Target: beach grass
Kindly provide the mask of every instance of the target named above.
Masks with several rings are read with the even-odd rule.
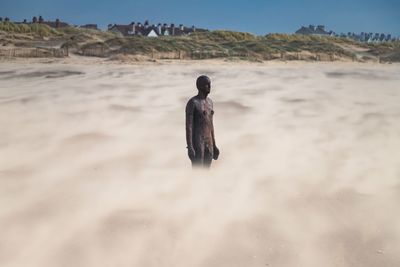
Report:
[[[400,61],[400,41],[381,43],[362,43],[346,38],[323,36],[272,33],[264,36],[259,36],[244,32],[216,30],[217,31],[197,32],[184,36],[163,36],[156,38],[151,38],[143,36],[123,36],[119,33],[80,28],[72,26],[56,29],[40,23],[29,24],[6,22],[0,22],[0,33],[8,35],[4,38],[4,44],[17,43],[19,39],[36,39],[44,38],[61,40],[61,47],[75,48],[78,53],[84,50],[91,50],[100,49],[104,56],[119,54],[145,55],[150,56],[157,54],[174,53],[179,54],[184,53],[186,57],[198,59],[235,57],[240,59],[259,60],[280,58],[289,59],[304,59],[299,54],[308,53],[309,55],[306,59],[317,59],[321,57],[349,59],[353,60],[357,58],[357,49],[363,49],[367,57],[385,61],[396,62]],[[24,46],[29,46],[29,41],[24,40]]]

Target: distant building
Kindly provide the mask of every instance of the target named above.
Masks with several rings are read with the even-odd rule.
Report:
[[[99,30],[97,24],[84,24],[86,25],[81,25],[80,28],[89,29],[95,30]]]
[[[23,22],[15,22],[17,23],[32,24],[36,23],[43,24],[47,25],[52,28],[62,28],[70,26],[68,23],[60,21],[58,18],[54,21],[44,21],[43,17],[41,16],[40,15],[38,19],[36,16],[34,16],[31,22],[27,22],[26,18]]]
[[[318,25],[316,28],[314,25],[310,25],[307,27],[302,26],[302,27],[294,33],[296,34],[311,35],[324,36],[328,36],[346,38],[361,42],[376,43],[394,41],[397,39],[390,34],[378,33],[372,33],[362,32],[359,34],[352,32],[336,34],[335,32],[331,31],[327,32],[324,25]]]
[[[126,25],[119,25],[117,24],[111,25],[112,24],[108,25],[108,31],[117,32],[118,32],[125,36],[129,35],[133,35],[129,33],[134,33],[135,31],[135,26],[134,24]]]
[[[150,37],[157,37],[159,36],[155,30],[155,28],[151,27],[153,28],[150,28],[146,29],[145,33],[144,34],[145,36]]]
[[[314,25],[310,25],[307,27],[302,26],[300,29],[295,32],[296,34],[311,35],[331,35],[332,33],[333,32],[329,32],[325,31],[325,26],[323,25],[318,25],[316,28]]]
[[[201,32],[209,31],[205,29],[199,29],[194,26],[190,27],[186,27],[181,23],[178,28],[172,23],[168,25],[167,23],[161,24],[161,23],[150,25],[149,21],[145,20],[144,24],[138,23],[133,22],[127,25],[115,24],[108,24],[108,31],[118,32],[125,36],[133,36],[137,35],[150,37],[167,36],[177,36],[188,35],[196,31]]]
[[[60,21],[58,18],[54,21],[42,21],[41,23],[39,18],[39,23],[45,24],[49,26],[50,27],[57,29],[57,28],[61,28],[68,27],[69,25],[68,23]]]
[[[325,31],[325,26],[323,25],[318,25],[316,29],[315,28],[315,33],[313,34],[322,35],[329,35],[329,33]]]
[[[68,27],[69,25],[68,23],[60,21],[61,20],[57,19],[54,21],[44,21],[43,17],[41,16],[40,15],[38,19],[35,15],[29,23],[26,18],[22,22],[14,21],[13,22],[13,23],[18,24],[35,24],[35,23],[48,25],[50,27],[55,28],[59,28]],[[8,17],[7,19],[6,17],[5,21],[9,21]]]

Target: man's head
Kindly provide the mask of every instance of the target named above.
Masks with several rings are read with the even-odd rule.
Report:
[[[209,77],[204,75],[197,77],[196,83],[197,89],[201,92],[207,95],[210,93],[211,85],[211,81]]]

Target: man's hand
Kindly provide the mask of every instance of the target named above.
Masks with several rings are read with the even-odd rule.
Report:
[[[213,148],[213,159],[216,160],[218,159],[220,153],[219,149],[215,146]]]
[[[188,149],[188,156],[190,160],[194,160],[195,158],[195,151],[193,147],[187,147]]]

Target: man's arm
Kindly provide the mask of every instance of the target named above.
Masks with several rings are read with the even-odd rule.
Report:
[[[192,100],[189,100],[186,106],[186,111],[185,109],[186,117],[186,140],[188,151],[188,155],[191,160],[194,159],[195,155],[194,149],[193,146],[193,139],[192,141],[193,133],[193,126],[194,108],[194,104]]]
[[[212,109],[211,126],[211,130],[213,146],[214,153],[213,157],[216,161],[218,159],[219,155],[219,150],[216,145],[214,130],[213,119],[214,111],[213,107],[213,103],[211,102]]]
[[[211,120],[211,131],[212,137],[213,147],[216,147],[216,144],[214,132],[213,117]]]

